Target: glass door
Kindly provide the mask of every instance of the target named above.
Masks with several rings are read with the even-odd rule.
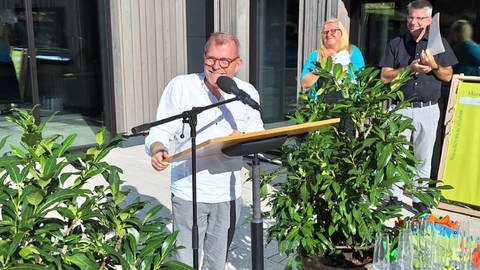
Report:
[[[9,108],[16,107],[31,109],[36,104],[34,96],[38,96],[40,111],[39,115],[42,121],[55,112],[59,113],[47,127],[46,133],[68,135],[74,133],[78,135],[74,146],[85,146],[95,142],[94,133],[106,124],[104,96],[111,96],[106,93],[108,82],[106,74],[108,69],[108,53],[104,53],[107,35],[105,24],[105,1],[87,0],[42,1],[31,0],[31,15],[25,7],[26,0],[11,0],[0,3],[0,90],[0,100],[1,116],[10,114]],[[17,144],[19,136],[14,136],[20,131],[0,117],[1,136],[11,135],[7,144]],[[26,19],[32,18],[36,65],[31,65],[28,49],[30,36]],[[37,81],[38,89],[32,86],[32,79]],[[31,76],[33,68],[37,76]]]
[[[276,122],[286,120],[285,116],[293,107],[296,102],[296,86],[298,39],[299,0],[267,0],[265,1],[257,1],[258,6],[257,19],[258,24],[256,28],[257,35],[253,38],[259,39],[258,48],[256,53],[258,56],[258,64],[255,68],[256,76],[257,80],[256,85],[259,91],[263,110],[263,118],[266,123]]]

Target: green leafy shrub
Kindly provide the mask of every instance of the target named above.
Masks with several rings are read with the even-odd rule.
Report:
[[[83,152],[73,152],[69,150],[76,137],[73,133],[62,140],[62,135],[53,135],[43,138],[42,133],[45,126],[55,115],[50,116],[45,122],[37,125],[31,112],[17,109],[6,120],[16,124],[22,129],[21,147],[10,145],[11,151],[0,158],[0,269],[114,269],[120,267],[126,269],[191,269],[186,266],[169,258],[175,249],[176,233],[170,233],[166,228],[168,220],[157,215],[163,205],[154,205],[142,219],[139,214],[148,204],[137,198],[131,204],[125,201],[129,191],[120,191],[122,169],[102,161],[109,152],[120,145],[123,137],[117,136],[107,143],[105,128],[96,134],[96,145]],[[98,185],[90,188],[100,178],[106,185]],[[0,149],[6,146],[6,137],[0,141]]]
[[[339,64],[333,65],[331,58],[322,63],[318,63],[320,79],[317,87],[312,88],[313,93],[304,93],[300,95],[299,103],[295,112],[291,117],[297,124],[340,117],[341,123],[337,126],[331,126],[312,133],[305,138],[284,146],[282,161],[287,173],[287,182],[280,183],[267,199],[271,210],[266,214],[276,221],[268,230],[268,238],[278,240],[279,252],[302,255],[296,258],[296,263],[303,256],[314,258],[321,254],[326,264],[345,266],[363,265],[371,261],[374,238],[377,232],[385,230],[385,221],[401,217],[401,206],[386,206],[385,201],[390,195],[390,187],[397,182],[404,182],[405,190],[418,197],[421,201],[430,206],[438,204],[441,188],[429,187],[414,188],[412,181],[415,177],[415,167],[416,161],[412,151],[407,148],[409,143],[401,134],[405,129],[412,128],[411,119],[406,119],[396,114],[397,109],[407,106],[399,87],[409,79],[408,71],[404,72],[389,85],[384,84],[378,79],[379,69],[369,67],[356,73],[356,79],[352,79]],[[342,97],[334,104],[326,102],[325,97],[334,91]],[[389,110],[386,104],[392,100],[400,100],[395,109]],[[432,181],[426,178],[418,181]]]

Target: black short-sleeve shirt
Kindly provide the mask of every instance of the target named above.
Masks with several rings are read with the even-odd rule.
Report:
[[[380,67],[388,67],[396,69],[399,68],[406,67],[415,59],[419,59],[421,52],[427,48],[428,38],[428,30],[418,44],[411,36],[410,32],[390,40],[387,45],[383,56],[379,64]],[[431,72],[424,74],[416,74],[413,79],[407,82],[402,88],[406,99],[413,101],[420,101],[424,102],[431,101],[435,101],[439,99],[441,94],[441,88],[442,82]],[[435,55],[434,56],[436,63],[443,67],[451,66],[457,64],[458,61],[454,53],[446,39],[442,38],[442,40],[445,50],[445,52]]]

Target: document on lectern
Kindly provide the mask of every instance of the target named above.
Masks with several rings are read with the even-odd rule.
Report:
[[[339,118],[325,120],[281,127],[249,133],[233,135],[211,139],[196,145],[197,149],[196,154],[197,157],[203,157],[221,153],[224,148],[241,143],[254,141],[283,136],[290,137],[308,133],[326,126],[336,124],[340,122]],[[191,159],[191,148],[178,153],[177,153],[169,158],[169,161],[175,160],[176,161],[187,160]]]

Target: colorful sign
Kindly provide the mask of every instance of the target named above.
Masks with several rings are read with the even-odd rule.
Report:
[[[480,206],[480,84],[473,82],[459,82],[452,125],[445,164],[445,168],[443,178],[444,184],[453,186],[455,189],[444,191],[443,194],[447,199],[476,206]]]

